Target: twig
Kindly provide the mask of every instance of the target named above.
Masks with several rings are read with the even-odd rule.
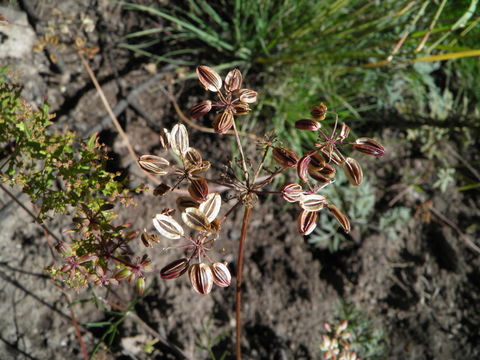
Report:
[[[464,241],[466,245],[479,254],[480,254],[480,247],[477,246],[467,234],[463,233],[463,231],[454,223],[440,212],[432,206],[430,209],[433,214],[435,215],[442,221],[447,225],[457,232]]]
[[[78,321],[71,305],[72,302],[69,296],[64,290],[65,289],[61,289],[61,290],[63,294],[66,298],[68,302],[68,305],[70,312],[72,323],[75,331],[75,335],[78,341],[82,354],[84,360],[88,360],[89,356],[88,351],[83,340]]]
[[[14,194],[13,194],[5,187],[0,182],[0,189],[1,189],[15,202],[33,218],[37,224],[41,226],[44,230],[54,238],[57,242],[61,242],[61,239],[57,236],[51,231],[40,221],[36,215],[17,199]]]
[[[85,68],[97,91],[103,104],[113,123],[118,132],[122,138],[127,149],[134,163],[141,169],[140,165],[138,163],[138,158],[130,143],[128,137],[118,121],[109,104],[102,89],[97,80],[91,68],[80,51],[77,51],[82,63]],[[151,175],[147,173],[145,174],[153,181],[158,184],[162,182]]]
[[[237,270],[236,293],[236,359],[241,360],[241,297],[242,275],[244,260],[244,249],[247,236],[248,226],[251,211],[250,207],[246,206],[244,212],[239,247],[238,251]]]
[[[140,325],[148,332],[157,340],[177,354],[187,360],[190,360],[190,357],[188,356],[179,348],[160,335],[157,331],[152,328],[144,321],[134,312],[124,308],[120,305],[116,304],[105,299],[101,298],[102,301],[106,303],[120,311],[124,313],[135,321]]]
[[[249,187],[250,181],[249,176],[249,172],[247,168],[246,163],[245,157],[242,144],[236,127],[235,120],[233,120],[233,127],[236,140],[238,149],[240,153],[242,164],[244,175],[246,182],[247,187]]]

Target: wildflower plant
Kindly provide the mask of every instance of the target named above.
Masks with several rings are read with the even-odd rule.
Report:
[[[216,100],[207,99],[192,107],[189,113],[191,118],[199,118],[212,111],[216,111],[212,125],[217,135],[233,134],[241,157],[226,166],[226,171],[216,174],[217,178],[206,175],[211,163],[204,160],[198,150],[190,147],[187,128],[181,124],[176,125],[170,130],[164,129],[160,137],[163,149],[170,149],[179,159],[179,164],[171,164],[167,158],[149,154],[139,157],[139,165],[148,173],[162,177],[166,180],[155,189],[155,194],[161,196],[172,192],[186,179],[190,196],[178,196],[177,203],[183,223],[196,233],[189,235],[174,217],[175,209],[165,209],[153,217],[153,224],[159,235],[174,241],[182,239],[186,243],[170,245],[167,249],[183,249],[187,254],[164,266],[160,272],[162,279],[173,279],[187,273],[193,289],[203,295],[210,293],[214,283],[224,288],[231,283],[231,275],[227,265],[210,254],[216,242],[221,240],[221,227],[236,208],[243,207],[244,213],[237,257],[236,292],[237,348],[237,359],[241,359],[241,293],[243,257],[251,211],[263,194],[274,194],[288,202],[297,204],[300,210],[297,220],[297,230],[302,235],[309,235],[316,228],[318,212],[326,208],[347,234],[352,229],[347,216],[322,193],[322,189],[334,183],[337,168],[341,168],[352,185],[358,186],[362,183],[363,175],[360,163],[349,155],[354,151],[377,157],[383,156],[385,148],[375,140],[363,137],[349,140],[350,128],[338,120],[338,115],[329,111],[324,103],[312,108],[311,117],[296,121],[295,126],[298,130],[316,132],[317,138],[301,156],[291,149],[278,143],[273,136],[266,135],[258,141],[260,160],[255,164],[254,157],[246,157],[235,122],[237,116],[248,114],[251,105],[257,101],[257,92],[242,87],[243,77],[238,69],[231,70],[223,81],[219,74],[208,66],[199,66],[196,71],[200,84],[205,90],[215,93]],[[223,200],[220,192],[210,192],[209,184],[224,187],[232,192],[235,203],[222,216],[221,209]],[[275,179],[290,170],[298,180],[272,189]],[[145,231],[142,236],[143,244],[148,247],[160,241],[157,234],[150,234]],[[324,120],[329,116],[335,116],[334,126],[327,130]],[[274,167],[268,166],[266,160],[270,153],[275,163]]]

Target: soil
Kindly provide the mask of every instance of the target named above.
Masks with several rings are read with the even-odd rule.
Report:
[[[376,214],[383,214],[393,202],[412,208],[413,215],[396,240],[374,225],[334,253],[312,245],[298,234],[296,228],[297,209],[274,199],[262,199],[254,209],[245,254],[243,313],[244,327],[242,345],[245,359],[320,359],[319,346],[325,322],[333,320],[339,301],[347,299],[372,320],[374,325],[384,331],[387,359],[480,359],[480,257],[470,244],[476,241],[474,229],[470,235],[464,230],[478,223],[480,199],[476,190],[460,192],[453,187],[444,193],[433,191],[421,194],[402,182],[401,168],[410,174],[417,174],[434,165],[403,139],[404,134],[386,129],[379,136],[390,151],[380,160],[372,162],[369,174],[376,190]],[[46,96],[57,117],[55,126],[72,128],[83,137],[98,131],[111,150],[111,167],[127,173],[132,186],[148,181],[132,162],[124,144],[116,132],[72,46],[80,23],[94,23],[94,29],[86,33],[86,46],[99,49],[89,62],[127,133],[134,150],[139,154],[159,154],[158,131],[179,121],[168,98],[153,88],[166,85],[179,75],[173,66],[155,67],[147,60],[119,47],[123,35],[141,28],[144,20],[137,14],[123,10],[119,4],[105,0],[89,1],[51,1],[8,3],[0,12],[36,37],[35,43],[48,31],[49,21],[58,29],[70,29],[59,34],[59,45],[49,45],[42,51],[30,50],[16,58],[2,52],[2,65],[7,63],[20,73],[19,81],[25,84],[24,95],[29,102],[39,105]],[[0,359],[81,359],[82,355],[73,324],[77,318],[86,347],[92,351],[107,329],[88,327],[81,325],[113,318],[110,305],[101,304],[101,299],[126,306],[134,299],[133,289],[126,284],[110,289],[98,288],[75,292],[61,287],[42,272],[44,268],[59,259],[51,250],[53,240],[4,192],[0,196]],[[208,359],[208,354],[199,344],[220,336],[213,349],[218,358],[227,351],[227,359],[233,358],[235,333],[235,287],[215,288],[210,296],[196,295],[185,277],[169,281],[161,280],[157,270],[148,280],[149,289],[145,297],[133,304],[131,314],[125,317],[111,346],[100,345],[94,359],[183,359],[173,347],[178,347],[192,359]],[[166,207],[173,207],[173,201],[144,194],[137,197],[138,206],[122,213],[119,221],[132,221],[137,228],[153,230],[150,217]],[[225,160],[231,145],[229,139],[189,129],[192,142],[211,163]],[[222,259],[228,261],[234,273],[242,216],[239,210],[221,230]],[[178,257],[178,253],[157,247],[147,250],[157,269]],[[194,82],[183,82],[174,89],[182,92],[181,105],[186,109],[198,100]],[[47,227],[60,236],[71,224],[68,217],[56,217]],[[172,345],[156,343],[151,354],[144,353],[142,345],[155,337],[156,332]],[[431,200],[430,221],[422,218],[419,206]],[[32,208],[27,198],[17,189],[10,189],[21,202]],[[152,79],[147,88],[132,95],[132,91]],[[145,253],[139,242],[137,252]]]

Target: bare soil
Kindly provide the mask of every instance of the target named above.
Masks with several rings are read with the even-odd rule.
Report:
[[[430,200],[435,208],[430,222],[423,221],[419,213],[413,217],[396,240],[373,227],[334,253],[313,246],[296,232],[296,209],[274,199],[263,199],[254,210],[246,249],[243,302],[244,337],[242,342],[246,359],[320,359],[319,344],[325,321],[331,321],[340,300],[347,299],[371,318],[376,326],[384,330],[388,359],[480,359],[480,256],[469,245],[475,233],[468,240],[458,232],[479,221],[480,199],[476,190],[460,192],[453,187],[444,193],[427,193],[422,196],[401,182],[399,167],[414,173],[432,165],[414,149],[400,146],[395,140],[404,135],[387,129],[380,135],[389,150],[385,157],[371,164],[372,172],[367,174],[375,182],[378,215],[386,210],[393,199],[415,212],[420,204]],[[142,18],[109,1],[20,1],[29,8],[6,4],[38,37],[44,34],[50,20],[71,30],[60,35],[62,46],[47,46],[47,51],[31,51],[19,60],[3,55],[0,65],[8,63],[20,73],[20,81],[26,84],[24,97],[39,105],[45,95],[57,115],[56,126],[72,128],[84,137],[96,131],[111,149],[112,169],[125,171],[133,185],[148,181],[133,163],[109,120],[96,92],[72,47],[78,22],[87,16],[96,27],[88,34],[87,45],[99,50],[90,62],[111,104],[116,110],[137,154],[159,153],[158,131],[179,121],[170,102],[161,92],[152,90],[157,85],[165,85],[178,75],[172,66],[159,67],[154,72],[146,60],[118,47],[122,35],[142,27]],[[133,289],[126,284],[112,289],[97,288],[76,293],[60,286],[43,274],[43,268],[58,260],[49,247],[53,241],[5,193],[0,196],[0,359],[80,359],[81,355],[73,324],[73,315],[82,324],[108,320],[112,315],[105,311],[108,305],[95,305],[92,296],[125,306],[134,298]],[[214,289],[210,296],[200,296],[194,293],[185,277],[172,281],[161,280],[157,271],[148,279],[149,293],[131,308],[137,317],[128,315],[119,327],[120,332],[110,347],[101,346],[94,359],[182,359],[172,347],[157,342],[151,355],[142,351],[142,344],[153,338],[152,329],[194,359],[207,359],[209,355],[197,345],[207,337],[223,336],[213,349],[218,356],[228,351],[227,360],[234,357],[234,287]],[[174,201],[145,194],[137,197],[138,206],[122,214],[121,220],[133,222],[137,228],[152,230],[151,217]],[[231,147],[229,138],[213,136],[191,129],[192,141],[210,162],[224,160]],[[242,215],[239,210],[221,232],[222,255],[234,272]],[[164,251],[159,247],[147,249],[157,269],[178,257],[178,253]],[[81,327],[83,339],[89,351],[99,342],[106,329]],[[185,82],[180,104],[186,109],[196,101],[195,83]],[[71,225],[67,216],[48,223],[51,230],[59,235]],[[21,202],[31,207],[27,198],[20,195],[19,189],[12,189]],[[155,81],[142,91],[133,92],[153,77]],[[58,57],[55,63],[48,59],[52,53]],[[145,253],[139,242],[137,251]]]

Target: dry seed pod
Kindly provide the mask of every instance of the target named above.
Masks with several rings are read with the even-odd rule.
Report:
[[[329,164],[325,164],[325,165],[322,169],[318,170],[318,172],[326,177],[330,178],[334,178],[336,173],[336,168]]]
[[[202,163],[200,164],[195,165],[189,168],[189,171],[190,175],[195,176],[200,173],[203,172],[207,171],[210,168],[211,164],[210,162],[206,161],[202,161]]]
[[[341,157],[333,150],[325,148],[323,148],[319,151],[321,151],[324,157],[326,162],[329,163],[331,162],[335,164],[335,165],[339,165],[343,163],[343,161]]]
[[[300,207],[304,210],[313,212],[321,210],[324,206],[328,204],[327,200],[326,199],[323,195],[317,194],[310,194],[306,195],[303,195],[300,201],[299,202]]]
[[[155,188],[153,191],[153,195],[156,196],[163,196],[163,195],[171,190],[171,187],[163,183],[162,183],[155,187]]]
[[[183,258],[174,261],[170,263],[164,267],[160,270],[160,275],[162,279],[172,279],[177,278],[184,274],[187,270],[189,265],[189,261],[187,258]]]
[[[145,247],[149,248],[153,247],[153,245],[150,241],[150,235],[145,231],[143,231],[141,235],[141,241],[142,243]]]
[[[216,262],[211,265],[211,268],[213,276],[213,280],[215,284],[221,287],[227,287],[230,285],[231,281],[231,274],[227,266],[223,263],[219,262]]]
[[[372,139],[363,137],[365,138],[360,138],[356,139],[355,144],[353,144],[353,147],[358,151],[369,155],[378,156],[378,157],[384,155],[385,151],[385,148],[379,143]]]
[[[328,204],[328,209],[337,220],[347,234],[348,233],[350,232],[351,228],[350,222],[347,216],[342,213],[336,206],[332,204]]]
[[[300,119],[302,120],[297,120],[295,123],[295,128],[302,130],[309,130],[316,131],[321,128],[321,123],[315,120],[309,119]]]
[[[160,142],[163,148],[167,150],[171,147],[171,136],[170,132],[166,129],[162,129],[160,132]]]
[[[211,111],[212,106],[212,102],[210,100],[206,100],[194,106],[190,109],[190,117],[194,118],[195,119],[200,117],[206,114]]]
[[[240,97],[240,101],[244,103],[253,103],[257,101],[257,92],[254,91],[249,89],[242,89],[239,91]]]
[[[144,170],[150,173],[157,175],[165,175],[169,172],[167,168],[170,164],[169,161],[161,157],[153,155],[142,155],[138,160],[139,166]]]
[[[316,106],[312,107],[311,114],[315,119],[320,121],[325,119],[327,110],[327,106],[323,103],[322,103],[318,106]]]
[[[217,216],[219,212],[221,205],[221,198],[220,194],[216,193],[212,193],[208,195],[206,200],[199,205],[199,209],[207,218],[209,222],[212,222]]]
[[[232,92],[240,89],[242,82],[242,76],[241,72],[237,69],[234,69],[229,72],[225,78],[225,81],[224,85],[226,90]]]
[[[296,166],[299,159],[297,154],[292,150],[285,147],[274,147],[273,150],[272,155],[275,160],[282,166],[291,168]]]
[[[217,72],[207,66],[197,66],[196,71],[197,75],[201,84],[205,89],[210,91],[215,92],[219,91],[222,86],[222,82],[221,78]]]
[[[312,155],[311,156],[311,160],[309,164],[309,168],[316,170],[322,169],[325,165],[325,160],[323,156],[317,152]]]
[[[292,203],[296,202],[300,200],[304,192],[304,191],[301,185],[294,183],[290,184],[288,184],[283,186],[281,190],[281,192],[283,199],[287,201]]]
[[[177,239],[181,237],[184,233],[183,228],[170,216],[162,214],[157,214],[153,220],[153,224],[157,231],[162,235],[170,239]]]
[[[313,169],[309,167],[308,172],[308,173],[310,176],[311,177],[318,182],[325,184],[332,183],[333,181],[333,180],[327,177],[322,174],[317,170]]]
[[[199,151],[191,147],[189,147],[186,151],[184,155],[187,162],[192,165],[198,165],[202,164],[202,157]]]
[[[207,179],[201,178],[190,179],[190,184],[188,188],[188,190],[191,196],[196,200],[200,202],[204,201],[207,199],[208,193],[208,184],[206,180]]]
[[[233,126],[234,118],[232,113],[228,112],[221,112],[215,116],[213,123],[213,129],[214,127],[216,133],[219,134],[224,134]]]
[[[247,103],[241,103],[241,102],[234,105],[234,111],[235,115],[244,115],[249,113],[251,109]]]
[[[299,215],[297,221],[297,226],[298,232],[302,235],[309,235],[314,230],[317,225],[316,220],[317,222],[317,212],[313,212],[304,210],[302,210]]]
[[[344,123],[342,123],[340,131],[338,137],[339,140],[343,140],[347,138],[350,132],[350,127]]]
[[[301,181],[305,183],[308,182],[308,164],[310,163],[311,159],[310,155],[305,155],[298,161],[297,166],[297,174]]]
[[[200,203],[191,197],[187,197],[186,196],[182,197],[178,197],[176,201],[177,206],[180,212],[182,212],[187,208],[193,207],[198,208],[198,207],[200,204]]]
[[[176,124],[172,129],[170,137],[170,142],[171,148],[177,155],[182,156],[189,149],[189,145],[188,132],[186,128],[183,124]]]
[[[204,213],[200,210],[196,208],[187,208],[182,214],[182,219],[186,225],[195,230],[203,232],[208,232],[210,228],[210,223]]]
[[[343,166],[344,172],[352,185],[357,186],[358,186],[362,183],[363,177],[363,173],[359,163],[354,159],[349,157],[347,157],[344,162],[342,166]]]
[[[195,264],[191,265],[189,271],[188,270],[190,280],[193,287],[196,292],[203,295],[210,293],[213,285],[213,275],[209,265],[204,263]]]

